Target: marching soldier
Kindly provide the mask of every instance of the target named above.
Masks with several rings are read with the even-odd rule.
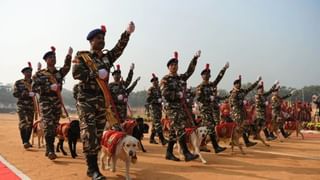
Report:
[[[129,95],[137,84],[137,82],[141,79],[139,78],[128,88],[131,82],[133,75],[134,64],[132,64],[127,78],[125,81],[121,80],[121,74],[120,65],[117,65],[117,69],[111,73],[114,79],[114,82],[110,83],[109,82],[109,87],[112,97],[114,103],[116,107],[116,113],[117,113],[119,117],[121,122],[119,123],[123,123],[127,118],[127,105]]]
[[[279,94],[280,86],[279,86],[273,90],[272,95],[271,101],[272,111],[272,123],[275,123],[279,125],[279,127],[280,131],[284,138],[290,137],[289,136],[289,134],[285,132],[284,128],[283,127],[284,123],[281,114],[281,107],[282,101],[290,97],[291,97],[294,92],[294,90],[292,91],[288,94],[282,97],[281,98]]]
[[[214,95],[213,97],[214,90],[223,77],[225,73],[229,66],[229,63],[226,63],[222,70],[221,70],[216,78],[213,82],[210,82],[209,80],[211,76],[211,72],[209,68],[209,64],[207,64],[205,69],[201,72],[201,74],[203,81],[200,85],[197,86],[197,99],[200,104],[200,112],[202,120],[202,126],[206,126],[208,130],[208,134],[210,137],[215,153],[219,153],[225,150],[227,148],[223,147],[225,148],[220,147],[216,139],[215,126],[219,120],[220,119],[214,119],[214,113],[213,109],[214,105]]]
[[[152,119],[152,127],[151,131],[150,140],[149,142],[152,144],[158,144],[154,138],[157,133],[162,144],[164,146],[167,142],[164,137],[163,134],[161,122],[162,114],[162,100],[161,91],[159,85],[159,81],[155,74],[152,74],[152,79],[149,81],[152,83],[152,87],[149,88],[147,92],[147,96],[146,101],[147,101],[146,105]]]
[[[195,119],[195,115],[193,113],[194,98],[196,94],[195,91],[192,91],[192,88],[187,88],[187,82],[185,81],[181,81],[182,87],[183,87],[183,91],[185,98],[185,102],[188,112],[187,111],[189,118],[190,116],[193,121],[191,123],[192,126],[195,126],[196,124]]]
[[[47,68],[39,71],[33,76],[34,81],[32,85],[32,90],[40,95],[39,103],[40,101],[40,108],[44,125],[44,134],[46,142],[46,156],[51,160],[57,159],[57,157],[54,151],[54,142],[56,134],[56,129],[59,123],[60,117],[62,113],[62,107],[61,96],[59,97],[60,92],[62,89],[63,80],[65,76],[66,76],[70,69],[73,49],[70,47],[66,56],[65,61],[63,67],[58,70],[55,66],[56,62],[56,57],[55,48],[51,46],[51,50],[44,54],[43,58],[46,62]]]
[[[259,77],[258,77],[256,82],[254,82],[251,86],[246,89],[241,88],[241,76],[239,76],[239,79],[235,80],[233,84],[234,84],[234,86],[230,93],[229,102],[229,103],[231,107],[231,116],[233,120],[237,123],[240,129],[240,134],[242,133],[244,141],[247,147],[253,146],[257,144],[256,142],[250,142],[248,137],[245,131],[245,111],[243,101],[245,100],[245,96],[256,87],[261,79],[260,75]]]
[[[106,179],[100,172],[97,162],[97,155],[101,148],[100,144],[102,135],[106,122],[106,104],[104,94],[104,90],[101,86],[106,86],[106,81],[109,75],[110,69],[115,61],[119,58],[127,45],[130,35],[135,31],[135,26],[133,22],[131,22],[125,32],[123,32],[119,41],[113,49],[104,53],[103,49],[105,45],[105,37],[106,29],[103,25],[100,30],[100,28],[92,30],[87,37],[91,47],[90,51],[81,51],[77,53],[74,61],[73,72],[73,78],[79,80],[79,86],[78,105],[79,103],[78,112],[81,123],[81,136],[83,143],[83,151],[85,155],[88,169],[87,170],[87,176],[91,177],[95,180]],[[100,83],[104,81],[104,84]]]
[[[257,93],[255,96],[255,109],[256,113],[255,126],[257,127],[264,128],[263,130],[265,135],[267,139],[271,140],[272,138],[269,134],[267,128],[265,128],[266,124],[266,107],[268,102],[267,101],[268,96],[269,96],[279,83],[277,80],[274,85],[271,87],[269,91],[265,92],[264,93],[264,88],[263,81],[260,81],[260,83],[257,87]],[[260,132],[256,132],[254,133],[258,133]]]
[[[220,103],[225,100],[229,98],[230,95],[228,95],[222,96],[218,95],[217,86],[213,91],[213,98],[214,96],[213,105],[213,116],[217,123],[221,122],[220,121]]]
[[[162,95],[166,101],[165,105],[165,109],[168,116],[172,123],[170,129],[169,141],[166,154],[166,159],[176,161],[180,160],[174,156],[173,151],[173,147],[175,142],[177,138],[182,150],[185,157],[185,161],[190,161],[198,158],[198,155],[194,155],[190,153],[187,147],[186,143],[185,128],[188,118],[185,111],[187,110],[180,106],[184,103],[185,99],[184,100],[183,88],[180,81],[187,81],[194,71],[197,63],[197,61],[200,56],[201,51],[198,51],[194,56],[190,63],[187,71],[183,74],[177,74],[178,66],[178,55],[176,51],[174,57],[168,61],[167,66],[169,70],[169,74],[164,76],[161,81],[160,87]]]
[[[24,148],[27,149],[33,146],[29,143],[29,142],[32,130],[34,115],[34,111],[35,113],[33,98],[35,97],[35,93],[31,91],[31,85],[32,81],[31,77],[32,73],[32,69],[30,66],[22,69],[21,73],[22,72],[24,76],[24,79],[21,79],[15,82],[14,85],[13,96],[17,98],[18,98],[17,105],[18,109],[17,109],[19,117],[19,126],[20,134]]]

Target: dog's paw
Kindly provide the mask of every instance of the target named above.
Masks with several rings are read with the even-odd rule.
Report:
[[[147,152],[145,149],[141,150],[145,153]]]
[[[203,164],[207,164],[207,161],[205,160],[202,161]]]

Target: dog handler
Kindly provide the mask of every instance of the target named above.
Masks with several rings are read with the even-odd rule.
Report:
[[[46,52],[43,57],[47,65],[46,69],[39,70],[33,77],[32,90],[40,95],[39,101],[40,103],[40,110],[42,115],[42,119],[44,124],[44,133],[46,144],[46,151],[45,155],[51,160],[57,159],[57,157],[54,151],[54,142],[56,134],[56,129],[59,123],[60,117],[62,113],[62,103],[59,94],[62,89],[62,86],[64,78],[70,70],[73,49],[70,47],[66,56],[63,67],[58,70],[55,66],[56,62],[56,57],[55,48],[51,46],[51,51]]]
[[[97,155],[101,148],[100,142],[106,122],[106,118],[107,114],[104,93],[101,85],[106,86],[106,82],[109,75],[110,69],[115,61],[119,58],[127,45],[130,35],[135,30],[135,26],[133,22],[131,22],[125,32],[123,32],[120,39],[114,48],[106,53],[102,51],[105,45],[105,37],[106,29],[103,25],[100,30],[100,28],[92,30],[87,36],[87,40],[89,41],[91,47],[90,51],[82,51],[78,52],[74,60],[73,71],[73,78],[79,80],[78,108],[77,108],[81,123],[80,127],[81,129],[81,137],[83,144],[83,151],[85,155],[88,168],[87,171],[87,176],[91,177],[95,180],[106,179],[100,172],[97,162]],[[104,81],[104,85],[100,83]]]

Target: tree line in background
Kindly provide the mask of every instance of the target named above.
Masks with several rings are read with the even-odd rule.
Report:
[[[306,86],[301,89],[297,89],[289,87],[282,86],[280,90],[280,95],[285,95],[289,93],[293,90],[296,90],[293,95],[293,96],[288,99],[290,101],[299,101],[312,102],[312,95],[316,94],[320,96],[320,86],[313,85],[311,86]],[[16,107],[16,103],[17,99],[13,97],[12,93],[13,93],[12,85],[4,85],[0,84],[0,112],[10,112],[15,111]],[[144,91],[139,91],[131,93],[129,97],[129,102],[130,106],[135,108],[140,107],[144,107],[147,94],[147,90],[142,90]],[[75,111],[75,101],[72,91],[65,89],[63,89],[62,93],[66,107],[71,111]],[[256,93],[256,89],[251,91],[246,98],[248,101],[254,100],[254,96]],[[230,92],[223,89],[220,89],[219,92],[220,95],[226,95]],[[249,86],[251,84],[249,83],[243,85],[244,88]],[[268,90],[268,86],[265,90]]]

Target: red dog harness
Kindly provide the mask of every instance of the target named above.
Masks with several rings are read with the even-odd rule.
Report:
[[[68,132],[67,130],[65,136],[62,131],[62,130],[65,125],[68,130],[70,127],[70,122],[65,122],[67,123],[63,123],[59,124],[56,130],[56,134],[60,136],[63,136],[68,137]]]
[[[124,130],[127,134],[132,135],[134,127],[137,125],[136,121],[131,119],[129,119],[125,121],[122,125],[122,126]]]
[[[107,148],[107,149],[110,154],[114,154],[116,149],[117,144],[126,136],[126,133],[124,132],[112,130],[108,130],[103,136],[101,142],[102,145]]]
[[[223,138],[231,138],[233,131],[236,126],[236,123],[234,122],[223,122],[221,123],[216,126],[216,130],[218,137]]]

